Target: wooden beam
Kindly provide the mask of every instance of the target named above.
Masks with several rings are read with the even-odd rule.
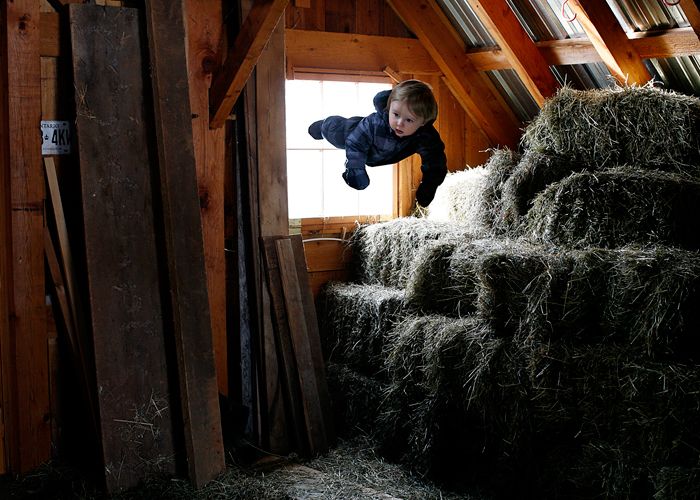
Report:
[[[378,75],[381,70],[376,69],[385,61],[390,61],[389,66],[401,73],[412,73],[418,75],[441,74],[440,70],[420,42],[414,39],[287,29],[285,33],[287,56],[287,75],[335,72]],[[691,27],[646,32],[635,32],[627,34],[630,42],[641,58],[664,58],[700,54],[700,41]],[[586,37],[542,41],[534,43],[549,66],[591,63],[603,61],[593,45]],[[513,68],[502,49],[470,49],[465,55],[479,72]]]
[[[621,26],[605,0],[571,0],[570,6],[593,45],[610,72],[620,83],[635,84],[644,84],[652,78],[639,55],[635,50]]]
[[[373,71],[379,74],[388,66],[398,73],[431,74],[440,74],[440,69],[419,40],[404,38],[286,29],[285,34],[286,56],[287,65],[293,72],[295,68],[340,69],[351,71]]]
[[[214,360],[199,199],[193,143],[192,120],[188,82],[187,54],[183,5],[166,0],[151,0],[146,5],[146,12],[158,156],[163,221],[173,323],[173,331],[177,362],[187,464],[190,479],[198,488],[215,478],[225,468],[218,393]]]
[[[0,4],[0,60],[3,66],[0,78],[0,141],[0,168],[2,184],[0,188],[0,230],[3,241],[0,253],[0,309],[0,351],[2,355],[2,416],[5,432],[8,469],[16,473],[25,473],[50,458],[50,406],[48,388],[48,338],[45,307],[44,232],[44,179],[41,155],[41,141],[38,129],[41,118],[40,4],[37,0],[17,0]]]
[[[221,65],[216,52],[222,41],[222,3],[206,0],[185,0],[187,26],[189,93],[192,116],[193,143],[200,203],[206,272],[218,389],[221,394],[228,395],[226,304],[224,222],[225,131],[223,127],[213,130],[209,128],[209,90],[214,69]]]
[[[433,0],[421,0],[413,2],[406,2],[395,0],[388,0],[392,8],[403,20],[407,27],[413,31],[444,74],[454,95],[466,111],[483,130],[494,146],[507,146],[515,148],[519,141],[521,124],[492,85],[483,74],[481,76],[465,55],[464,49],[457,41],[452,32],[453,28]]]
[[[513,67],[525,86],[539,106],[543,105],[545,99],[554,95],[559,87],[558,83],[548,64],[505,0],[467,0],[471,7],[497,42],[509,63]]]
[[[689,22],[697,37],[700,39],[700,9],[698,0],[680,0],[680,6],[682,10]]]
[[[283,17],[284,11],[290,0],[256,0],[228,54],[221,70],[216,76],[212,86],[210,98],[211,115],[210,128],[216,128],[221,127],[233,108],[235,103],[279,20]]]

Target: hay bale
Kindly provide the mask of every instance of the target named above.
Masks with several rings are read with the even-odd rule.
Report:
[[[482,166],[448,174],[436,195],[435,199],[429,207],[427,218],[431,220],[448,221],[465,226],[476,236],[488,236],[499,226],[496,219],[500,212],[499,204],[501,199],[501,190],[504,182],[510,175],[520,158],[520,154],[509,149],[495,149],[492,153],[488,161]]]
[[[321,291],[317,300],[323,349],[327,359],[332,362],[345,362],[360,372],[370,375],[378,375],[383,371],[384,359],[382,354],[386,336],[395,322],[405,315],[407,309],[404,302],[405,293],[402,289],[389,288],[378,285],[363,285],[348,283],[339,283],[329,282]]]
[[[479,419],[469,419],[467,411],[471,401],[480,397],[490,386],[491,361],[503,341],[494,337],[487,324],[473,318],[455,319],[433,315],[409,317],[396,326],[387,344],[387,370],[391,377],[378,424],[385,448],[417,470],[439,472],[453,471],[455,466],[464,471],[462,460],[455,462],[454,450],[459,449],[465,459],[476,459],[481,449]]]
[[[640,490],[647,499],[654,494],[652,480],[661,470],[670,466],[697,467],[700,434],[696,428],[698,397],[700,389],[700,367],[694,364],[659,362],[640,360],[636,353],[623,346],[600,345],[584,346],[561,344],[548,351],[548,356],[561,361],[547,376],[552,387],[570,387],[565,403],[557,407],[568,418],[568,425],[560,428],[576,438],[561,437],[571,454],[564,471],[569,480],[578,485],[596,490],[596,495],[611,498],[638,498]],[[539,407],[542,413],[533,413],[534,422],[546,422],[538,431],[538,435],[551,435],[554,429],[548,422],[552,420],[551,406],[552,394],[561,397],[557,391],[540,391],[536,397],[545,403]]]
[[[566,178],[547,187],[536,199],[534,205],[527,215],[524,227],[526,238],[551,244],[575,248],[599,247],[614,248],[630,244],[663,244],[691,249],[700,249],[700,220],[696,215],[700,210],[700,182],[676,174],[638,169],[633,167],[617,167],[598,172],[585,172],[575,173]]]
[[[483,249],[476,241],[459,243],[452,241],[441,241],[427,246],[416,257],[414,271],[406,285],[406,301],[413,308],[427,314],[441,314],[456,317],[462,317],[475,313],[478,295],[478,281],[475,269],[475,261]],[[456,272],[457,263],[455,256],[456,252],[461,255],[460,264],[465,268]]]
[[[331,397],[336,428],[339,435],[347,437],[359,434],[375,435],[377,429],[376,424],[383,400],[387,382],[364,375],[348,365],[340,363],[328,363],[327,368],[327,377],[329,392]]]
[[[525,130],[522,141],[525,148],[560,157],[565,161],[581,162],[595,169],[618,164],[630,164],[653,167],[697,176],[700,166],[700,102],[698,98],[660,89],[650,84],[639,87],[617,87],[608,89],[579,91],[565,86],[554,96],[546,101],[538,115]]]
[[[641,249],[625,248],[611,253],[614,260],[608,271],[605,309],[603,313],[603,325],[612,338],[621,340],[641,353],[655,358],[700,359],[700,339],[697,334],[700,323],[700,253],[661,246]]]
[[[368,284],[379,284],[392,287],[403,287],[412,271],[414,258],[426,243],[440,239],[473,239],[472,234],[465,228],[448,222],[436,221],[429,221],[423,218],[405,217],[383,223],[360,226],[353,234],[351,241],[353,252],[352,265],[356,282]]]
[[[639,496],[640,482],[643,492],[651,489],[650,479],[668,466],[697,467],[700,433],[695,425],[700,385],[700,366],[695,364],[660,362],[639,358],[638,353],[627,346],[605,343],[587,344],[571,340],[523,343],[513,338],[492,363],[493,385],[483,399],[473,402],[489,416],[483,429],[486,442],[498,443],[502,439],[503,450],[511,459],[527,457],[537,462],[531,468],[530,488],[537,492],[549,491],[554,497],[568,498],[575,492],[577,497],[650,498],[653,493]],[[513,462],[504,461],[496,467],[513,467]]]
[[[425,249],[416,259],[416,268],[406,287],[406,301],[416,310],[456,317],[473,314],[490,323],[497,335],[507,336],[515,334],[543,336],[575,335],[584,329],[594,330],[597,324],[590,324],[599,316],[591,316],[592,309],[597,303],[596,298],[604,288],[592,274],[600,270],[600,261],[581,254],[575,254],[513,240],[484,239],[467,242],[439,242]]]
[[[480,166],[448,174],[439,188],[433,201],[428,208],[426,219],[433,221],[441,221],[455,223],[466,227],[475,235],[485,235],[488,231],[488,226],[485,226],[484,221],[482,194],[484,190],[488,173],[484,166]]]
[[[522,222],[537,195],[550,185],[566,177],[572,173],[586,170],[586,165],[577,160],[568,160],[535,150],[529,150],[524,153],[508,178],[503,182],[496,220],[500,221],[502,227],[501,232],[514,235],[519,233]]]

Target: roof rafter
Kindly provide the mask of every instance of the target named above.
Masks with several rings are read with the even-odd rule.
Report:
[[[215,77],[210,90],[210,128],[218,128],[222,126],[243,89],[273,31],[283,15],[289,0],[255,0],[253,5],[238,34],[234,43],[229,51],[222,68]]]
[[[524,29],[508,4],[505,0],[468,0],[469,4],[499,45],[507,60],[514,69],[536,102],[541,107],[545,99],[555,94],[560,86],[550,69],[548,64],[533,41]]]
[[[700,7],[697,0],[680,0],[680,6],[694,31],[699,40],[700,38]]]
[[[447,82],[455,97],[475,123],[479,124],[485,134],[494,145],[516,147],[520,136],[520,122],[485,76],[480,74],[467,57],[464,49],[452,32],[453,28],[433,0],[419,0],[410,2],[399,0],[386,0],[405,24],[418,38],[445,76]]]
[[[570,6],[594,47],[611,73],[620,83],[635,84],[644,84],[652,78],[641,58],[636,51],[605,0],[571,0]]]

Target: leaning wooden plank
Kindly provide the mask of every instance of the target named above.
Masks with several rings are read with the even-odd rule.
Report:
[[[40,4],[35,0],[17,0],[0,4],[0,58],[3,68],[0,85],[0,168],[2,183],[0,187],[2,246],[0,270],[0,317],[0,350],[2,357],[2,419],[4,419],[8,461],[7,466],[14,473],[25,473],[50,458],[50,407],[48,387],[48,340],[45,307],[45,277],[43,248],[44,192],[40,137],[37,132],[41,117]]]
[[[67,298],[65,285],[61,271],[59,261],[55,247],[47,225],[44,232],[45,252],[47,264],[55,295],[61,315],[62,325],[66,333],[69,344],[71,349],[74,353],[78,351],[76,334],[73,316]]]
[[[301,235],[291,235],[290,240],[295,262],[297,278],[308,335],[308,339],[319,398],[326,435],[329,445],[335,444],[335,431],[333,423],[333,416],[330,397],[327,384],[325,365],[323,357],[320,335],[313,294],[310,284],[306,260],[304,243]]]
[[[282,16],[289,0],[256,0],[253,5],[232,47],[227,56],[222,70],[216,77],[213,83],[210,97],[211,111],[210,128],[216,128],[221,127],[230,113],[265,46]]]
[[[275,241],[285,305],[289,324],[289,329],[296,362],[297,374],[299,382],[310,451],[312,455],[326,452],[329,446],[325,418],[319,395],[319,382],[317,378],[309,340],[309,333],[296,268],[296,264],[291,243],[287,237]]]
[[[190,480],[197,486],[205,484],[223,471],[225,467],[220,415],[203,247],[203,242],[189,98],[186,41],[182,3],[168,0],[153,0],[146,3],[147,25],[155,111],[155,125],[158,147],[158,165],[172,314],[175,345],[178,363],[179,391],[183,413],[185,446]]]
[[[91,313],[106,488],[112,493],[134,486],[152,473],[175,474],[175,443],[172,426],[171,391],[168,381],[167,347],[163,326],[163,308],[159,286],[160,279],[153,206],[146,111],[145,106],[138,10],[74,4],[69,7],[70,29],[76,105],[76,130],[78,138],[87,272]]]
[[[290,329],[290,319],[286,311],[280,264],[276,247],[279,237],[264,237],[263,242],[263,247],[269,294],[271,299],[271,308],[273,316],[276,351],[283,388],[289,433],[292,435],[294,444],[302,454],[308,455],[309,449],[305,421],[304,409],[302,404],[303,394],[297,374],[298,368],[293,346]],[[264,363],[274,362],[275,358],[264,359]]]
[[[44,159],[46,178],[52,210],[53,220],[58,240],[56,255],[60,262],[66,304],[69,308],[69,315],[63,317],[71,320],[72,335],[71,344],[77,365],[76,368],[80,376],[85,400],[90,413],[89,418],[95,432],[99,432],[98,412],[94,384],[94,360],[91,353],[92,349],[84,304],[78,289],[69,237],[54,159],[48,156]],[[47,248],[47,256],[51,249]],[[53,277],[55,283],[56,277]]]

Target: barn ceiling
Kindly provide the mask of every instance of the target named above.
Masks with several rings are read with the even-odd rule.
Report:
[[[693,29],[690,20],[698,14],[698,6],[692,1],[664,0],[607,0],[607,5],[621,32],[629,36],[640,37],[682,28]],[[507,0],[508,4],[531,39],[535,42],[571,39],[587,39],[588,35],[573,3],[566,0]],[[697,55],[682,55],[677,57],[651,58],[641,58],[641,63],[650,76],[655,81],[667,88],[700,96],[700,61]],[[436,0],[462,38],[467,49],[500,48],[496,37],[484,23],[480,12],[472,6],[475,2],[468,0]],[[487,70],[490,80],[522,121],[528,121],[536,115],[539,108],[532,94],[514,69]],[[615,79],[606,63],[602,61],[578,64],[554,65],[551,69],[559,83],[565,82],[578,89],[604,88],[615,84]],[[597,2],[581,2],[587,8]]]

